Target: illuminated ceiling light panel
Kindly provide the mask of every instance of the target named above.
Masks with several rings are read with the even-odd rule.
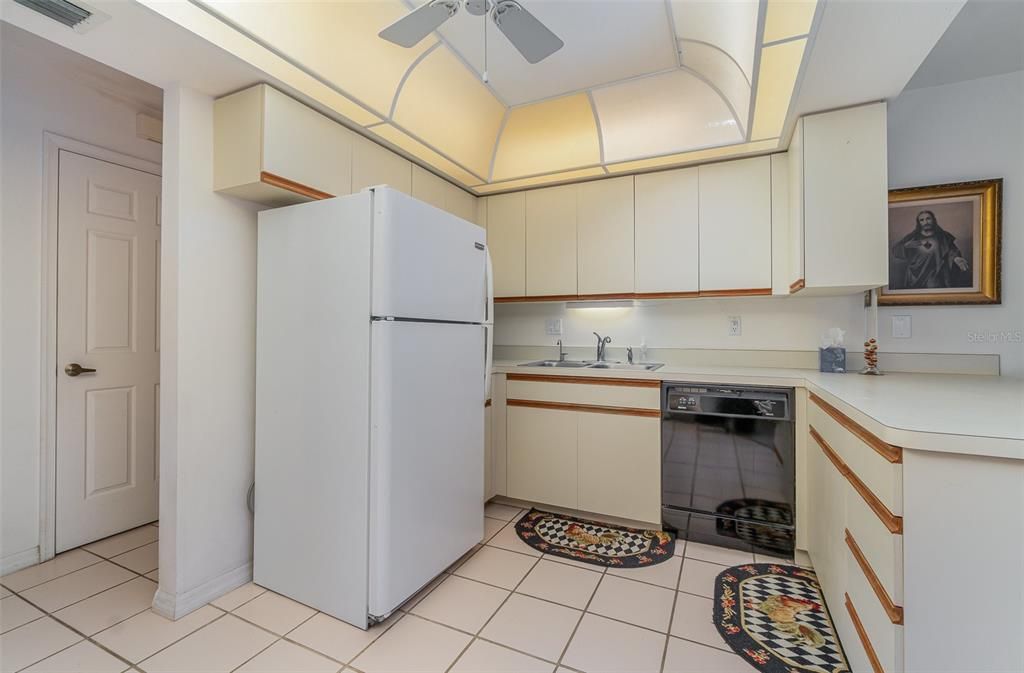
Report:
[[[779,136],[785,123],[804,52],[806,37],[796,40],[779,43],[762,49],[751,136],[755,140]]]
[[[778,147],[778,137],[759,141],[681,153],[652,158],[606,165],[609,174],[630,173],[648,170],[653,170],[709,161],[728,157],[739,156],[770,151]]]
[[[421,4],[421,0],[291,0],[287,3],[234,0],[140,0],[144,5],[264,72],[269,82],[479,194],[568,182],[614,173],[655,169],[779,150],[818,6],[817,0],[676,0],[637,2],[527,0],[532,13],[566,42],[564,48],[532,66],[494,29],[489,35],[487,53],[490,82],[483,82],[483,22],[462,11],[409,50],[377,37],[379,32]]]
[[[445,49],[434,49],[411,72],[397,95],[393,118],[396,123],[417,137],[429,140],[431,144],[476,174],[486,177],[489,171],[494,148],[506,109],[452,53]],[[444,95],[437,95],[437,82],[445,82]]]
[[[594,90],[593,95],[603,141],[603,161],[607,163],[653,156],[690,149],[739,143],[744,140],[731,110],[717,93],[694,75],[677,69],[668,73],[631,81],[618,86]]]
[[[817,0],[768,0],[762,42],[766,44],[793,37],[806,35],[810,32],[817,5]]]
[[[552,172],[601,163],[597,126],[589,98],[586,94],[576,94],[510,110],[496,149],[492,180],[497,181]]]

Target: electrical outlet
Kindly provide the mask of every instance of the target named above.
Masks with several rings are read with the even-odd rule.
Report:
[[[742,332],[742,322],[740,316],[728,316],[728,336],[741,336]]]
[[[562,319],[558,318],[550,319],[545,320],[545,327],[547,335],[559,336],[562,335]]]
[[[912,332],[912,320],[910,315],[893,315],[891,318],[891,336],[894,338],[911,338]]]

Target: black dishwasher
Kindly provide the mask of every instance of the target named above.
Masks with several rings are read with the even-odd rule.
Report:
[[[662,517],[664,527],[681,538],[704,543],[792,558],[795,538],[795,435],[793,415],[793,388],[712,385],[665,381],[662,386]]]

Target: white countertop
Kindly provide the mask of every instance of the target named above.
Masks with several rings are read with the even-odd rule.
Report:
[[[493,368],[496,373],[522,373],[558,376],[603,377],[706,383],[770,385],[806,388],[831,403],[884,441],[905,448],[1024,460],[1024,379],[1008,377],[928,374],[889,374],[879,377],[861,376],[857,374],[829,374],[803,369],[667,365],[651,372],[573,368],[523,367],[514,361],[496,361]]]

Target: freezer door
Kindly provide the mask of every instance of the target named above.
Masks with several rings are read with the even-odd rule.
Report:
[[[395,321],[374,321],[371,327],[371,405],[369,614],[376,617],[385,617],[482,539],[483,530],[484,431],[484,326]]]
[[[374,188],[373,278],[372,315],[479,323],[486,320],[485,230],[480,227],[390,188]]]

